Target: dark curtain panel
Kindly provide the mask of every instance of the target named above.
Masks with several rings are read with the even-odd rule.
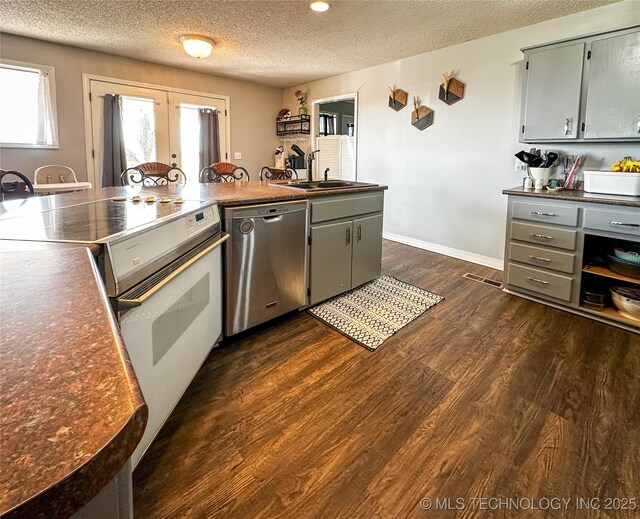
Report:
[[[126,153],[124,141],[121,108],[121,99],[119,95],[111,94],[105,94],[104,99],[104,130],[103,153],[102,187],[121,186],[121,174],[127,168],[126,159]]]
[[[219,126],[217,110],[208,109],[199,109],[200,137],[199,150],[200,166],[200,170],[220,161]]]

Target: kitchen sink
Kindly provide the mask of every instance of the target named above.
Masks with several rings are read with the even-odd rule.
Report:
[[[296,189],[311,190],[334,189],[345,189],[362,187],[367,186],[375,186],[376,184],[338,180],[329,180],[327,181],[294,181],[286,183],[278,182],[271,183],[272,185]]]

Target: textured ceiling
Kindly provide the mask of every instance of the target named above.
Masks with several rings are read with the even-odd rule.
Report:
[[[286,87],[395,60],[612,3],[619,0],[331,0],[332,8],[326,13],[310,12],[307,0],[219,0],[215,1],[185,0],[0,0],[0,31],[218,75],[243,79],[257,83],[281,87]],[[181,34],[201,34],[217,42],[212,57],[199,61],[186,55],[178,41]]]

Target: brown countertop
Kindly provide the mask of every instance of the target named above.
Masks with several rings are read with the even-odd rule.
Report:
[[[141,439],[147,418],[147,409],[90,252],[86,247],[36,243],[4,242],[0,250],[2,281],[0,285],[0,320],[2,324],[0,339],[0,512],[6,518],[29,517],[68,517],[95,496],[118,473]]]
[[[551,199],[583,202],[633,207],[640,207],[640,197],[610,195],[590,193],[580,190],[567,190],[557,191],[541,190],[525,189],[521,186],[508,189],[504,189],[502,193],[507,195],[531,197]]]
[[[161,193],[168,193],[168,196],[181,196],[186,199],[215,200],[220,207],[248,204],[254,204],[292,200],[299,200],[318,197],[341,195],[347,194],[386,190],[388,186],[374,185],[365,185],[354,188],[338,188],[322,190],[305,190],[288,187],[284,185],[275,185],[260,181],[247,182],[192,184],[181,186],[144,187],[145,191]]]

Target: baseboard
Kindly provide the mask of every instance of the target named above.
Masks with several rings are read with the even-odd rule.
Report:
[[[467,261],[502,271],[503,269],[503,261],[499,259],[481,255],[428,242],[392,233],[384,232],[383,238],[389,240],[448,256]]]

